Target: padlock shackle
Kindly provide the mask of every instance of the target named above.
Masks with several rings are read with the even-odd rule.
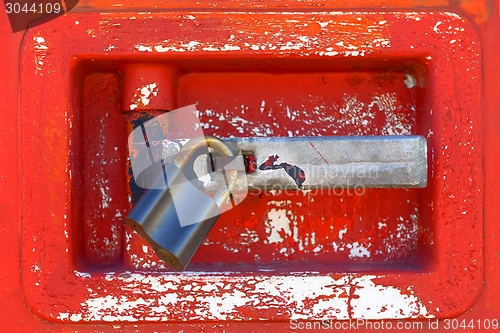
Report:
[[[184,167],[192,154],[199,149],[204,148],[207,146],[217,151],[219,154],[230,157],[235,156],[234,152],[229,147],[224,141],[212,136],[199,136],[188,141],[181,149],[175,158],[173,162],[180,170]],[[236,185],[238,174],[238,170],[229,170],[224,174],[228,176],[227,182],[228,186],[228,190],[217,192],[213,199],[220,208],[229,198],[231,194],[230,190]]]

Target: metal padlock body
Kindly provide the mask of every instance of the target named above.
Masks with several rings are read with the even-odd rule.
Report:
[[[202,192],[187,180],[181,169],[170,163],[166,166],[167,180],[167,190],[152,189],[145,193],[127,218],[127,223],[150,243],[158,256],[172,267],[178,270],[184,270],[186,266],[221,214],[220,209],[212,198]],[[183,223],[187,218],[198,222],[187,225]],[[177,191],[172,191],[171,186],[175,186]],[[174,201],[173,197],[179,198]],[[188,218],[185,213],[190,214]]]
[[[188,180],[182,169],[184,162],[191,154],[178,157],[183,162],[174,164],[167,164],[164,169],[165,177],[161,176],[156,179],[166,183],[166,189],[151,189],[145,192],[139,201],[126,218],[125,222],[148,241],[160,259],[164,260],[171,267],[180,271],[184,270],[196,251],[202,243],[221,214],[219,206],[229,195],[229,188],[220,190],[213,198],[204,193]],[[228,155],[231,153],[222,141],[214,138],[207,138],[211,144],[222,145],[225,149],[221,152]],[[196,146],[187,148],[192,149],[196,150]]]

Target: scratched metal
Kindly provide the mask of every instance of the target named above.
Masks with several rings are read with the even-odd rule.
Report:
[[[259,168],[252,173],[246,175],[246,179],[240,180],[240,188],[247,184],[249,189],[279,190],[284,189],[301,189],[306,190],[322,188],[353,187],[360,186],[368,188],[421,188],[427,186],[427,144],[424,136],[393,136],[335,137],[296,137],[236,138],[224,139],[233,149],[247,155],[253,155]],[[169,160],[178,150],[179,144],[165,144],[164,157]],[[206,184],[206,190],[215,191],[221,188],[223,179],[218,178]],[[206,163],[199,158],[195,166],[201,173],[206,172]],[[264,168],[264,162],[274,160],[273,168]],[[297,178],[299,173],[303,173],[305,180],[300,183]]]
[[[248,152],[254,155],[259,166],[272,155],[278,155],[279,159],[275,164],[284,163],[294,165],[305,172],[305,180],[301,187],[305,190],[319,188],[346,187],[362,186],[367,187],[389,187],[393,188],[416,187],[425,187],[427,183],[427,151],[425,138],[421,136],[384,136],[354,137],[326,137],[260,138],[230,139],[229,142],[233,143],[244,153]],[[297,188],[296,180],[283,169],[265,170],[258,169],[253,173],[246,176],[250,188],[262,188],[267,189],[280,188]]]

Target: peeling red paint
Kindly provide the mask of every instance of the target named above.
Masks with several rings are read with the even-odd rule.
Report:
[[[253,173],[256,171],[257,167],[254,155],[245,155],[245,154],[243,155],[245,166],[245,170],[247,174]]]
[[[278,154],[270,157],[259,166],[259,170],[270,170],[283,169],[295,182],[298,188],[298,189],[302,189],[302,185],[306,179],[304,170],[303,170],[298,167],[285,162],[282,162],[278,164],[275,164],[279,158]]]

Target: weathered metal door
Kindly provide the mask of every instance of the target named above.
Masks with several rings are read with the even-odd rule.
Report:
[[[2,257],[2,324],[8,331],[107,331],[120,326],[124,331],[271,331],[298,330],[311,327],[326,329],[354,328],[346,322],[368,331],[375,328],[443,329],[450,328],[470,330],[498,328],[498,262],[495,234],[499,234],[497,200],[497,112],[499,10],[497,1],[392,1],[341,3],[333,1],[303,2],[183,2],[179,3],[95,1],[85,0],[65,14],[21,32],[11,32],[7,15],[2,14],[0,30],[5,50],[0,56],[2,111],[0,117],[5,128],[0,140],[0,183],[3,190],[0,237],[4,246]],[[427,144],[427,187],[387,188],[344,187],[327,190],[250,190],[243,201],[222,215],[183,273],[174,272],[159,259],[146,241],[122,222],[143,191],[133,182],[127,140],[134,128],[169,109],[195,104],[205,134],[225,138],[271,138],[399,136],[405,138],[420,136]],[[327,166],[330,162],[313,143],[299,146],[306,156],[317,154]]]

